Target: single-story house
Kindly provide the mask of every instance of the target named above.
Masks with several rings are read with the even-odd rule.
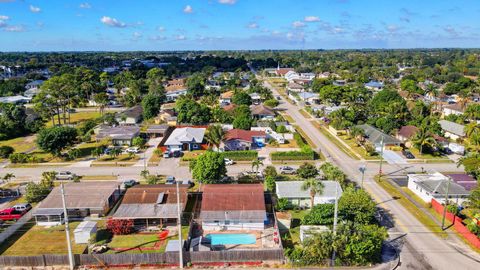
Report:
[[[277,70],[276,68],[275,73],[276,75],[284,77],[289,71],[294,71],[294,69],[292,68],[283,68],[277,67]]]
[[[174,129],[164,144],[167,148],[167,150],[171,152],[179,150],[186,150],[190,151],[197,150],[201,149],[201,145],[204,139],[206,128],[183,127],[185,128],[178,128]]]
[[[253,104],[257,105],[261,103],[263,99],[262,98],[260,94],[254,92],[254,93],[249,94],[250,98],[251,98],[252,104]]]
[[[169,118],[174,117],[176,116],[176,112],[172,109],[164,109],[160,111],[160,112],[155,119],[155,123],[158,124],[162,122],[167,122]]]
[[[443,106],[443,115],[445,116],[452,115],[461,115],[464,113],[465,109],[461,104],[457,103],[453,104],[451,104]]]
[[[418,131],[417,127],[412,125],[408,125],[406,126],[402,126],[398,131],[396,135],[396,138],[406,145],[408,147],[412,146],[406,144],[411,144],[410,141],[415,135]],[[448,139],[445,138],[435,134],[433,136],[437,143],[443,146],[447,146],[448,144]]]
[[[0,97],[0,103],[20,104],[24,104],[30,102],[31,100],[32,99],[24,96],[16,95],[17,96],[12,96]]]
[[[104,216],[114,205],[120,197],[121,192],[118,182],[106,181],[87,181],[77,183],[73,182],[64,184],[65,202],[69,218],[83,218],[91,215]],[[56,186],[50,193],[38,206],[33,215],[37,224],[44,226],[53,226],[62,224],[64,220],[64,216],[62,199],[60,187]]]
[[[273,119],[275,116],[275,112],[269,107],[262,104],[258,105],[252,105],[250,108],[252,117],[256,119]]]
[[[316,104],[319,103],[320,99],[319,98],[319,94],[310,92],[300,92],[302,93],[298,93],[298,97],[301,101],[306,102],[308,102],[312,104]]]
[[[31,89],[27,89],[24,93],[24,96],[28,98],[32,98],[38,94],[40,93],[41,89],[39,88],[29,88]]]
[[[116,121],[121,125],[134,125],[138,123],[142,120],[143,111],[143,107],[141,105],[137,105],[135,106],[127,109],[119,113],[117,113],[116,117]]]
[[[232,129],[227,131],[224,139],[222,144],[225,151],[229,151],[248,150],[259,148],[264,146],[266,142],[266,133],[263,131],[250,131],[239,129]]]
[[[30,82],[25,85],[25,89],[29,90],[30,89],[37,89],[41,87],[41,86],[44,82],[44,80],[35,80]]]
[[[145,132],[149,137],[164,137],[170,128],[170,126],[168,125],[163,124],[161,125],[149,125]]]
[[[136,226],[146,227],[167,224],[176,224],[178,216],[177,195],[176,185],[166,184],[144,185],[143,184],[134,186],[128,189],[125,194],[120,205],[115,212],[113,216],[114,219],[133,219]],[[189,186],[187,185],[179,185],[180,204],[180,208],[183,213],[186,206],[188,197],[187,191]]]
[[[383,145],[386,146],[400,146],[401,142],[401,141],[385,133],[370,125],[366,124],[356,126],[364,130],[365,136],[367,141],[368,141],[377,148],[381,147],[383,140]]]
[[[445,133],[445,137],[451,138],[451,139],[455,140],[460,138],[464,138],[466,135],[465,130],[465,126],[457,123],[445,120],[439,120],[438,122]]]
[[[188,91],[186,87],[187,86],[179,85],[169,85],[165,87],[166,101],[171,102],[171,101],[175,101],[178,97],[182,95],[186,95]]]
[[[232,103],[232,99],[234,94],[234,91],[229,91],[222,93],[220,96],[219,103],[222,104],[228,105],[228,104]]]
[[[347,81],[345,80],[334,80],[332,84],[335,86],[345,86],[347,83]]]
[[[287,87],[287,91],[290,92],[303,92],[305,90],[304,86],[293,82],[289,82],[291,83],[288,83]]]
[[[379,91],[383,89],[384,88],[384,84],[381,82],[374,81],[370,81],[370,82],[364,84],[365,88],[376,91]]]
[[[418,196],[426,203],[430,203],[432,198],[441,203],[445,203],[445,197],[448,188],[448,199],[460,205],[465,201],[466,201],[469,195],[469,191],[459,184],[454,181],[449,180],[448,177],[440,173],[436,173],[432,174],[408,174],[408,188]]]
[[[137,126],[119,126],[113,127],[102,125],[98,129],[96,136],[96,140],[99,141],[108,138],[112,140],[112,145],[120,146],[125,145],[131,146],[132,142],[135,137],[139,136],[140,132],[140,128]]]
[[[287,198],[289,202],[293,205],[301,207],[311,207],[311,203],[310,190],[302,190],[303,181],[276,181],[276,192],[278,198]],[[323,194],[316,194],[314,198],[314,205],[321,204],[327,204],[335,202],[336,194],[338,199],[342,193],[342,189],[338,182],[334,181],[322,181],[318,180],[324,185]]]
[[[203,190],[201,208],[200,219],[203,231],[222,230],[264,230],[267,219],[263,184],[208,184],[203,186]]]
[[[468,191],[470,191],[478,186],[478,182],[475,178],[470,175],[463,173],[459,173],[457,174],[446,174],[447,177],[450,177],[451,180],[465,188]]]

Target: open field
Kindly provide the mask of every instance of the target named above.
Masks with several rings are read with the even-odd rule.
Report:
[[[36,136],[32,135],[33,136],[28,136],[16,138],[8,140],[0,141],[0,146],[4,145],[13,147],[15,150],[15,152],[24,152],[29,151],[35,149],[36,145],[35,140]]]
[[[83,121],[90,119],[94,119],[100,117],[100,112],[96,111],[84,111],[80,112],[75,112],[70,114],[70,123],[73,124],[77,124]],[[51,127],[53,125],[51,120],[45,124],[47,127]],[[67,115],[67,124],[68,122],[68,113]],[[61,116],[61,121],[63,121],[62,117],[64,116]],[[57,118],[55,118],[55,121],[57,121]]]

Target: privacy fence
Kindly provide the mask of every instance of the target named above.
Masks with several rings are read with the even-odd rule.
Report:
[[[215,251],[184,252],[184,259],[185,263],[189,262],[194,265],[197,264],[220,263],[243,263],[270,261],[279,262],[283,262],[284,258],[283,249],[257,249],[253,250],[237,250]],[[75,265],[99,266],[136,265],[178,265],[179,256],[178,252],[167,252],[163,253],[129,254],[126,253],[120,254],[78,254],[74,255]],[[37,256],[0,256],[0,266],[20,266],[29,267],[42,266],[65,265],[69,264],[67,255],[39,255]]]

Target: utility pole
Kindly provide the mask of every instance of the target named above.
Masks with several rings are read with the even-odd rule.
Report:
[[[182,239],[181,220],[181,213],[180,198],[179,187],[179,183],[180,182],[176,181],[176,185],[177,201],[177,223],[179,239],[179,267],[182,268],[183,268],[183,248]]]
[[[63,207],[64,215],[65,228],[67,245],[68,252],[69,264],[70,270],[74,270],[74,261],[71,243],[70,238],[69,225],[68,216],[65,197],[64,186],[62,182],[61,184],[61,194]]]
[[[379,176],[381,179],[382,175],[382,169],[383,155],[384,143],[384,139],[382,136],[381,142],[380,157],[379,172]]]
[[[144,170],[148,169],[146,167],[146,152],[145,154],[146,150],[144,150],[143,155]]]
[[[447,186],[445,196],[445,202],[443,211],[442,224],[442,230],[445,230],[445,220],[446,214],[448,203],[448,197],[450,185],[450,181],[451,179],[449,175],[447,178]]]
[[[335,182],[336,186],[335,187],[335,198],[334,213],[334,217],[333,230],[334,238],[336,235],[337,228],[338,212],[338,187],[339,183],[337,182]],[[336,254],[335,250],[333,250],[331,263],[332,267],[335,267],[335,260]]]
[[[361,183],[361,187],[363,190],[364,177],[366,169],[366,165],[363,165],[359,167],[359,170],[362,174]]]

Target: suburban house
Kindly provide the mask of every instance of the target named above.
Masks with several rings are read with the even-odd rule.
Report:
[[[465,130],[465,126],[457,123],[445,120],[439,120],[438,122],[445,133],[445,137],[452,138],[450,139],[456,140],[460,138],[464,138],[466,135]]]
[[[378,91],[382,90],[384,88],[384,84],[381,82],[374,81],[370,81],[370,82],[364,84],[365,88],[370,89],[368,90]]]
[[[277,67],[276,71],[275,69],[275,74],[278,76],[284,77],[289,71],[294,71],[294,69],[292,68],[283,68]]]
[[[276,181],[276,193],[278,198],[286,198],[292,205],[300,207],[311,207],[311,201],[310,190],[302,190],[303,181]],[[335,198],[339,198],[342,194],[342,189],[338,182],[334,181],[321,181],[324,187],[322,194],[316,194],[314,198],[314,205],[321,204],[327,204],[335,202]]]
[[[178,128],[174,129],[164,144],[169,152],[185,150],[192,151],[201,149],[201,145],[203,141],[206,129],[206,128],[183,127],[185,128]]]
[[[293,82],[293,81],[297,82],[301,82],[302,84],[306,84],[313,80],[315,78],[315,74],[313,73],[298,73],[292,70],[293,71],[288,71],[284,76],[287,81],[289,82]]]
[[[258,119],[273,119],[275,116],[275,112],[269,107],[262,104],[258,105],[253,105],[250,107],[251,113],[253,118]]]
[[[127,109],[122,112],[116,114],[116,121],[121,125],[134,125],[138,123],[142,120],[143,108],[140,104],[135,106]]]
[[[232,99],[234,94],[234,91],[229,91],[222,93],[220,96],[219,103],[222,104],[228,105],[228,104],[232,103]]]
[[[445,203],[445,199],[447,190],[448,190],[448,199],[456,204],[460,205],[468,199],[469,193],[463,186],[451,180],[446,176],[440,173],[436,173],[432,174],[408,174],[408,188],[423,200],[427,203],[431,203],[432,198],[441,203]]]
[[[461,104],[457,103],[453,104],[451,104],[443,106],[443,111],[442,111],[444,116],[452,115],[462,115],[464,112],[465,111],[463,106]]]
[[[26,90],[32,89],[36,89],[40,88],[44,81],[42,80],[36,80],[32,81],[26,84],[25,87]]]
[[[104,125],[101,125],[97,130],[96,137],[96,141],[100,141],[106,138],[111,139],[112,145],[119,146],[126,145],[131,146],[132,142],[135,137],[139,136],[140,132],[140,128],[137,126],[117,126],[113,127]]]
[[[347,83],[347,81],[345,80],[334,80],[332,84],[335,86],[345,86]]]
[[[465,188],[468,191],[470,191],[478,186],[478,182],[475,178],[470,175],[463,173],[459,173],[457,174],[446,174],[447,177],[450,177],[451,180]]]
[[[419,130],[416,126],[410,125],[406,125],[408,126],[402,126],[398,131],[396,135],[396,138],[406,145],[407,147],[411,147],[411,140]],[[445,138],[435,134],[433,136],[437,143],[443,146],[447,146],[448,144],[448,139]]]
[[[293,82],[289,82],[291,83],[288,83],[287,88],[287,92],[303,92],[305,90],[304,86]]]
[[[230,103],[232,104],[229,104],[225,106],[222,107],[222,108],[224,111],[233,113],[234,111],[238,106],[236,104]]]
[[[264,230],[267,219],[263,185],[259,184],[239,184],[235,185],[215,184],[206,184],[203,189],[200,218],[201,224],[203,230],[217,231],[224,230]]]
[[[184,95],[187,94],[186,79],[187,78],[176,78],[178,79],[174,79],[170,80],[164,85],[166,94],[166,100],[169,101],[175,101],[180,95]]]
[[[178,216],[177,195],[176,185],[166,184],[144,185],[143,184],[134,186],[128,189],[125,194],[120,205],[115,212],[113,216],[114,219],[133,219],[135,226],[142,227],[149,229],[149,227],[161,225],[176,224]],[[188,197],[187,192],[189,185],[179,185],[180,207],[182,213],[186,206]]]
[[[120,191],[119,182],[105,181],[88,181],[76,183],[73,182],[64,184],[65,200],[68,216],[74,218],[83,218],[91,215],[100,216],[106,215],[120,197]],[[56,186],[50,193],[37,207],[33,214],[37,225],[48,226],[53,226],[63,224],[64,215],[62,199],[60,187]]]
[[[382,141],[384,146],[399,146],[401,145],[401,141],[381,131],[370,125],[366,124],[356,126],[358,127],[364,131],[366,140],[373,144],[374,145],[376,149],[380,148],[382,144]]]
[[[0,103],[18,104],[23,104],[27,103],[31,101],[31,98],[25,97],[26,96],[17,95],[16,96],[12,96],[0,97]]]
[[[298,93],[298,99],[299,99],[304,102],[307,102],[311,104],[315,104],[319,103],[320,99],[319,100],[319,95],[318,93],[306,92],[300,92],[302,93]]]
[[[24,96],[28,98],[32,98],[38,94],[39,92],[40,94],[41,89],[39,88],[29,88],[31,89],[27,89],[24,93]]]
[[[230,129],[226,134],[221,147],[226,151],[250,150],[265,146],[266,140],[266,133],[262,131],[250,131],[239,129]]]
[[[149,125],[145,132],[148,136],[152,138],[159,137],[165,137],[167,133],[171,126],[164,124],[160,125]]]
[[[263,100],[260,94],[259,94],[255,92],[250,94],[249,95],[251,99],[252,103],[253,104],[257,105],[260,104]]]

